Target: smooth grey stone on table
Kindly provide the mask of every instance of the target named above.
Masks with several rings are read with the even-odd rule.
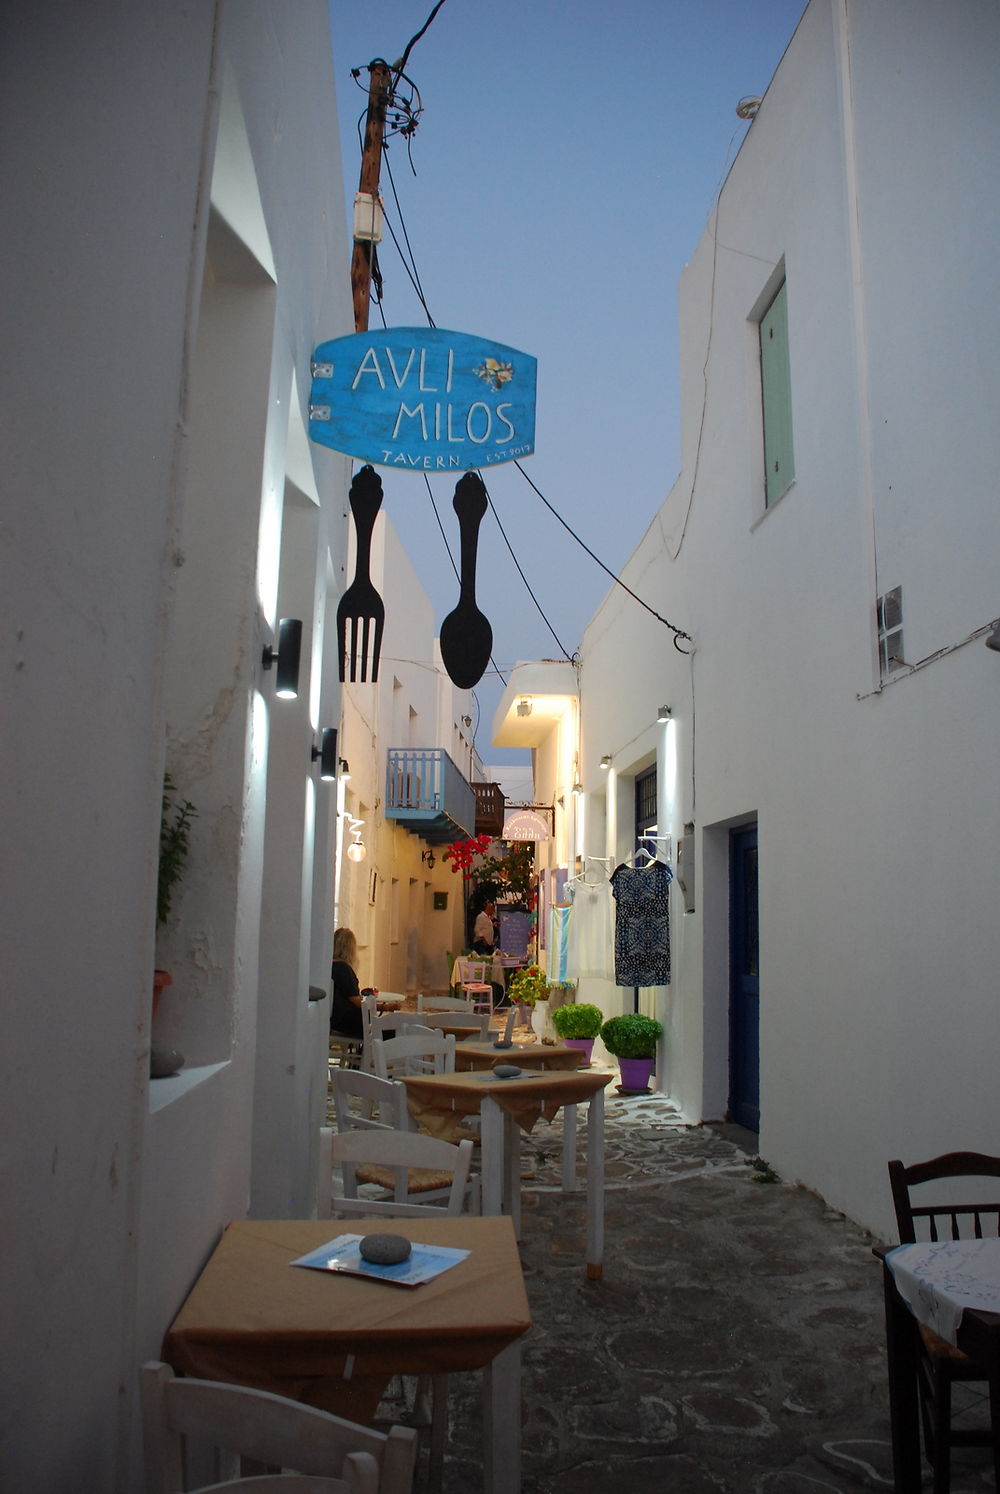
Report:
[[[372,1264],[393,1265],[405,1261],[411,1254],[411,1242],[403,1236],[392,1233],[373,1233],[362,1238],[359,1244],[359,1252],[362,1258]]]

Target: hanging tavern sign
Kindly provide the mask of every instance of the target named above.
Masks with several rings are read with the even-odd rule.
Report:
[[[309,433],[314,441],[373,465],[425,472],[465,471],[505,463],[534,452],[536,358],[512,348],[477,337],[436,328],[397,328],[362,332],[323,343],[316,350],[312,366]]]

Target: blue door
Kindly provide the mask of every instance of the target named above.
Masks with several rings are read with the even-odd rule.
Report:
[[[759,1126],[759,979],[757,830],[755,826],[731,832],[730,845],[730,1084],[729,1113],[731,1121],[757,1132]]]

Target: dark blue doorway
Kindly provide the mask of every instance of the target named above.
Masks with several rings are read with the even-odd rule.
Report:
[[[759,1082],[759,951],[757,826],[732,831],[730,839],[730,1082],[729,1115],[734,1123],[758,1132],[760,1109]]]

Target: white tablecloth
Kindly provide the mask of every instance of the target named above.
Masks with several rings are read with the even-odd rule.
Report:
[[[1000,1313],[1000,1239],[992,1238],[902,1245],[889,1252],[886,1258],[898,1291],[916,1317],[953,1345],[957,1345],[957,1334],[965,1308],[973,1308]]]

